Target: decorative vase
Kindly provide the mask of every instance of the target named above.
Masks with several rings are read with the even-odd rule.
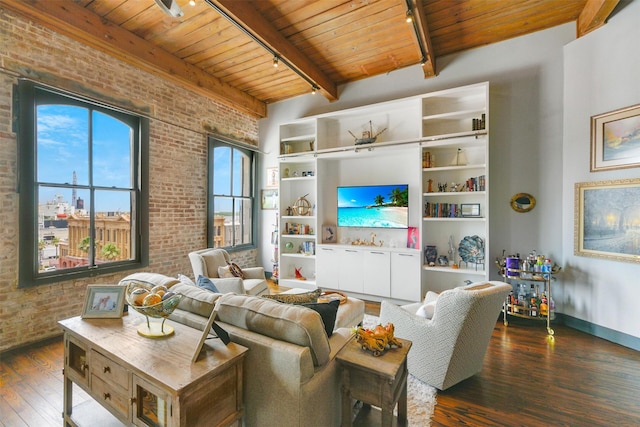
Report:
[[[434,266],[438,256],[437,249],[435,245],[426,245],[424,251],[425,261],[427,265],[432,266]]]

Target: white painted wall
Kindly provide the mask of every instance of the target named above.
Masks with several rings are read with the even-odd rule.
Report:
[[[562,184],[563,49],[565,45],[575,39],[575,24],[571,23],[536,33],[439,59],[437,65],[439,76],[425,80],[419,65],[353,83],[340,87],[340,99],[332,104],[319,95],[308,95],[270,105],[268,118],[261,120],[259,125],[263,167],[277,166],[278,142],[278,125],[301,117],[415,95],[485,81],[490,81],[490,171],[489,176],[491,213],[490,226],[491,252],[488,257],[492,278],[499,278],[492,261],[503,252],[525,254],[534,249],[559,262],[562,258],[563,215]],[[261,253],[262,264],[266,267],[271,265],[270,231],[275,220],[275,211],[261,211],[263,215],[260,229],[263,245]],[[535,209],[528,213],[517,213],[510,208],[509,202],[512,194],[526,192],[535,196],[537,203]],[[266,179],[263,169],[261,179]]]
[[[599,114],[640,103],[640,54],[638,48],[640,37],[640,2],[634,1],[610,19],[605,26],[565,46],[564,103],[564,130],[562,188],[563,254],[563,262],[565,269],[563,280],[564,303],[561,312],[599,326],[628,334],[640,338],[640,311],[637,297],[639,289],[640,264],[629,263],[574,256],[574,183],[640,177],[640,168],[602,172],[590,172],[590,117]]]

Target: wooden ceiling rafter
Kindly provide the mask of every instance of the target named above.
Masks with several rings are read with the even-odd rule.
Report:
[[[588,0],[579,16],[576,24],[577,28],[577,37],[581,37],[605,24],[610,15],[619,2],[619,0]]]
[[[176,19],[166,14],[151,0],[0,0],[0,8],[14,11],[37,23],[166,80],[257,117],[266,117],[268,104],[307,94],[314,85],[330,100],[337,99],[337,86],[424,62],[424,78],[437,76],[436,59],[441,57],[574,22],[578,38],[602,26],[613,13],[623,8],[626,2],[618,0],[510,0],[506,2],[474,0],[321,0],[300,2],[295,0],[197,0],[195,6],[188,5],[186,0],[177,0],[185,15]],[[405,22],[408,8],[415,17],[410,25]],[[280,67],[273,67],[274,56],[280,57]]]
[[[429,29],[426,21],[426,17],[423,6],[422,0],[408,0],[411,4],[415,22],[415,27],[417,31],[416,37],[418,38],[420,43],[426,51],[424,55],[422,66],[425,79],[426,78],[435,77],[437,73],[435,62],[435,58]]]
[[[187,63],[132,33],[108,22],[86,8],[71,2],[57,2],[45,0],[0,0],[1,5],[53,30],[99,50],[132,65],[175,82],[188,89],[257,117],[266,117],[267,113],[266,104],[194,66]]]
[[[241,2],[234,0],[204,0],[209,4],[221,10],[238,24],[258,39],[272,51],[292,65],[297,71],[314,84],[326,98],[332,101],[338,99],[337,84],[304,55],[269,22],[253,8],[250,2]]]

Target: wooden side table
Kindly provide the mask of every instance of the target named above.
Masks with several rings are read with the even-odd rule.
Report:
[[[392,423],[394,406],[398,403],[398,422],[407,425],[407,356],[412,344],[410,340],[399,339],[403,347],[390,349],[380,357],[376,357],[362,349],[354,338],[337,354],[336,358],[342,367],[342,427],[352,427],[352,399],[356,399],[368,404],[380,407],[382,411],[382,427],[390,427]]]
[[[68,427],[140,425],[159,427],[187,427],[198,426],[241,427],[243,414],[243,362],[247,348],[234,343],[225,346],[217,339],[208,340],[197,363],[190,363],[202,331],[174,322],[175,334],[167,338],[151,339],[138,335],[137,326],[147,320],[140,314],[132,310],[121,319],[84,319],[76,317],[63,320],[58,323],[64,332],[65,353],[64,374],[64,425]],[[77,385],[90,395],[92,399],[73,403],[73,385]]]

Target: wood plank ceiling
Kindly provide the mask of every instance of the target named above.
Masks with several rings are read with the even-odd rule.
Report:
[[[258,117],[266,116],[267,104],[309,93],[315,85],[321,94],[332,100],[337,99],[339,85],[413,65],[423,63],[425,78],[437,78],[439,57],[493,43],[575,21],[578,37],[603,25],[620,0],[241,0],[194,0],[194,6],[187,0],[174,0],[184,13],[179,17],[168,16],[154,0],[0,0],[0,6],[18,12],[39,23],[137,66]],[[408,9],[413,13],[413,23],[406,22]],[[279,66],[274,68],[274,57],[278,57]]]

